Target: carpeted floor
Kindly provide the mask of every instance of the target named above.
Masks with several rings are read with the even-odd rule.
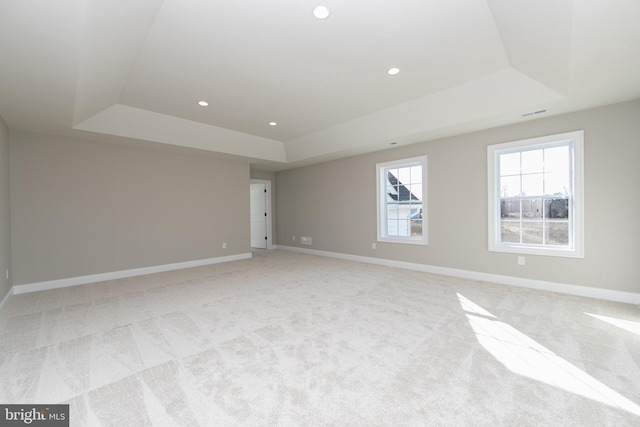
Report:
[[[95,284],[12,296],[0,313],[0,403],[69,403],[73,426],[180,425],[227,426],[467,426],[640,425],[640,307],[492,284],[275,250],[255,253],[253,259]]]

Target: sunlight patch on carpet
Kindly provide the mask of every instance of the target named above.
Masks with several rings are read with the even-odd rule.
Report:
[[[495,316],[461,295],[457,293],[460,304],[463,309],[479,343],[502,364],[512,372],[544,383],[562,389],[566,391],[631,413],[640,416],[640,407],[633,402],[565,360],[508,324],[498,321]]]
[[[631,321],[617,318],[588,313],[584,313],[586,314],[600,320],[640,336],[640,322]]]

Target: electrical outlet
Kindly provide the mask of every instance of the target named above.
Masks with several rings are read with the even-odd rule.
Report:
[[[225,249],[227,248],[227,243],[225,242],[222,243],[222,248]]]
[[[7,268],[5,271],[5,276],[8,281],[9,278],[9,271]]]
[[[307,237],[303,236],[304,237],[301,237],[300,243],[304,245],[311,245],[312,243],[312,239],[311,237]]]
[[[377,248],[376,243],[372,243],[371,248],[372,246],[373,251],[374,250]]]
[[[523,256],[518,256],[518,261],[517,259],[518,265],[525,265],[525,257]]]
[[[293,242],[294,241],[296,240],[296,236],[294,234],[292,237]]]

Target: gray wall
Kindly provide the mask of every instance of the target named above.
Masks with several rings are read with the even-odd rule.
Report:
[[[640,177],[640,100],[571,114],[528,121],[518,124],[384,151],[281,172],[277,174],[278,231],[276,240],[278,245],[299,246],[299,236],[310,236],[313,240],[313,249],[548,281],[633,292],[640,291],[640,193],[638,187]],[[487,145],[570,131],[585,130],[585,259],[577,259],[526,255],[526,266],[518,266],[516,254],[487,252]],[[370,245],[376,241],[376,163],[421,155],[428,155],[428,218],[429,246],[417,246],[377,242],[377,249],[373,250]]]
[[[249,217],[249,164],[131,147],[64,138],[11,130],[10,135],[12,242],[14,285],[232,255],[250,252]],[[222,249],[222,242],[227,242],[227,249]]]
[[[0,302],[4,298],[9,291],[12,285],[11,280],[11,274],[7,280],[5,273],[7,269],[11,271],[11,238],[10,215],[10,189],[9,148],[9,143],[8,130],[1,116],[0,118]]]

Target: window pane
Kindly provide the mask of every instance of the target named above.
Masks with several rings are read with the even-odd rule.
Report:
[[[520,174],[520,154],[518,151],[517,153],[503,154],[499,156],[500,176],[513,175]]]
[[[502,220],[500,224],[501,226],[501,237],[500,241],[507,243],[520,243],[520,225],[519,221],[506,220]]]
[[[548,172],[569,171],[569,146],[561,146],[559,147],[548,148],[544,150],[545,166],[545,171]]]
[[[511,219],[516,218],[520,218],[520,200],[507,199],[509,200],[501,200],[501,218],[509,218]]]
[[[543,195],[543,183],[544,185],[543,176],[545,176],[542,173],[538,174],[522,175],[522,195],[531,196]]]
[[[569,243],[569,222],[565,220],[550,220],[545,223],[546,243],[552,245],[560,245],[567,246]]]
[[[398,206],[398,219],[401,219],[408,220],[411,214],[411,210],[412,206],[409,204],[401,204],[399,205]]]
[[[387,222],[387,235],[390,236],[398,236],[398,221],[396,220],[392,220],[388,219]]]
[[[422,183],[422,166],[413,166],[415,167],[411,167],[411,183],[414,184],[418,183]]]
[[[535,244],[543,244],[543,225],[542,221],[522,221],[522,243]]]
[[[411,209],[410,218],[413,219],[423,219],[423,213],[422,204],[413,204],[412,206],[411,204]]]
[[[542,198],[537,199],[522,199],[522,218],[531,218],[542,219],[543,215],[543,202]]]
[[[500,178],[500,197],[512,197],[520,195],[520,176],[514,176],[510,177],[504,177]]]
[[[409,237],[410,235],[410,221],[407,219],[400,219],[402,220],[398,220],[398,231],[397,236],[405,237]]]
[[[546,216],[551,219],[568,219],[569,215],[568,199],[560,198],[556,199],[546,199],[545,204]]]
[[[400,168],[398,178],[400,182],[400,184],[407,185],[411,183],[411,168]]]
[[[398,205],[396,204],[387,204],[387,218],[391,220],[396,220],[399,218],[398,213]]]
[[[527,151],[522,151],[522,174],[533,173],[542,172],[544,164],[543,150],[531,150]]]
[[[397,191],[395,187],[391,186],[387,186],[386,193],[386,201],[389,202],[393,201],[397,201]]]
[[[395,170],[391,170],[387,171],[387,185],[393,187],[394,189],[395,190],[391,190],[397,195],[398,177],[397,179],[398,174],[398,170],[396,168]]]
[[[413,184],[409,186],[407,186],[411,194],[412,195],[411,200],[422,200],[422,184]]]
[[[414,237],[418,237],[422,236],[422,225],[423,221],[421,220],[413,220],[412,218],[411,223],[411,236]]]
[[[569,195],[569,172],[554,172],[552,173],[545,173],[545,195]]]
[[[408,196],[408,191],[405,186],[401,185],[394,186],[394,190],[396,195],[396,201],[400,202],[402,201],[406,201]]]

